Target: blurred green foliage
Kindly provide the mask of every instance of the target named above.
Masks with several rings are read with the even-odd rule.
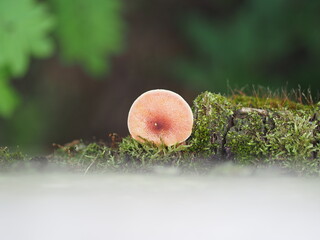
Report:
[[[202,12],[193,11],[183,18],[182,24],[183,32],[188,40],[188,45],[192,50],[190,55],[178,61],[176,72],[181,79],[201,88],[225,91],[228,86],[235,87],[241,87],[247,84],[258,84],[279,87],[287,84],[291,87],[297,87],[298,83],[304,87],[308,87],[319,80],[320,74],[318,67],[320,60],[320,32],[319,28],[320,18],[320,1],[312,0],[308,1],[290,0],[248,0],[237,8],[234,14],[218,18],[212,15],[208,16]],[[224,6],[229,6],[231,1],[227,1]]]
[[[12,113],[15,108],[18,104],[19,102],[19,98],[17,94],[13,88],[12,88],[8,82],[8,79],[7,79],[2,76],[3,74],[0,73],[0,115],[4,116],[2,117],[7,117],[11,116]]]
[[[5,0],[1,0],[0,5],[0,71],[4,71],[10,76],[20,76],[25,73],[28,67],[30,55],[31,56],[39,57],[48,56],[52,51],[53,46],[51,41],[47,36],[48,31],[52,30],[53,22],[52,16],[48,13],[44,4],[36,3],[32,0],[17,0],[13,1]]]
[[[116,0],[76,0],[50,0],[54,8],[57,21],[56,35],[61,49],[61,54],[66,61],[73,63],[79,63],[83,65],[87,71],[94,75],[99,75],[105,73],[110,64],[106,64],[106,58],[118,53],[122,48],[122,36],[123,22],[120,14],[121,6],[120,1]]]
[[[27,70],[29,63],[30,56],[43,57],[47,56],[52,52],[53,46],[51,39],[47,35],[53,26],[53,20],[52,15],[48,13],[46,4],[38,3],[32,0],[17,0],[13,1],[9,0],[0,0],[0,71],[5,73],[9,76],[14,76],[14,77],[23,75]]]
[[[46,9],[46,5],[41,3],[36,3],[32,0],[18,0],[14,1],[8,0],[2,0],[0,3],[0,116],[9,117],[19,102],[18,95],[14,89],[10,85],[9,78],[22,76],[28,69],[30,58],[31,56],[40,57],[48,56],[52,51],[53,47],[52,42],[47,36],[48,32],[53,28],[53,19]]]
[[[110,63],[106,61],[106,58],[119,52],[122,47],[122,35],[123,23],[120,15],[121,5],[119,0],[51,0],[47,2],[32,0],[0,0],[0,116],[7,117],[11,116],[19,101],[18,96],[14,89],[10,86],[9,79],[23,76],[28,70],[31,57],[41,58],[50,56],[53,53],[55,36],[61,51],[62,58],[71,63],[79,63],[93,75],[97,75],[107,72]]]

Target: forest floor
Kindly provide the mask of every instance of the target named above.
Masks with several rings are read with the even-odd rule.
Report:
[[[180,173],[188,173],[201,175],[210,173],[215,171],[219,172],[253,175],[261,170],[268,169],[285,175],[304,176],[320,176],[320,103],[314,103],[312,99],[301,93],[297,94],[296,101],[291,100],[287,95],[282,96],[273,94],[248,96],[244,94],[234,94],[228,97],[208,92],[204,92],[195,99],[192,107],[194,118],[192,134],[186,142],[172,146],[156,145],[145,140],[140,142],[130,137],[121,138],[114,134],[110,134],[111,142],[107,143],[102,141],[92,142],[85,142],[81,140],[75,140],[64,145],[54,144],[55,149],[53,153],[47,156],[28,156],[18,151],[11,151],[6,147],[0,147],[0,171],[4,172],[13,170],[18,171],[25,169],[50,170],[61,170],[86,174],[90,173],[121,172],[148,173],[156,171],[162,168],[169,168]],[[303,95],[306,101],[301,100]]]

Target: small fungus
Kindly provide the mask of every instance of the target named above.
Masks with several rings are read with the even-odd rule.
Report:
[[[155,90],[151,90],[144,93],[135,100],[130,109],[128,117],[128,125],[129,131],[132,137],[139,142],[143,142],[146,140],[152,142],[157,145],[163,144],[169,146],[183,142],[191,135],[193,123],[193,114],[191,109],[187,102],[178,94],[168,90],[159,89]]]

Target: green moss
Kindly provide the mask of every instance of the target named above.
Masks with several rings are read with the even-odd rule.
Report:
[[[229,153],[239,162],[243,164],[251,164],[266,156],[267,150],[265,134],[270,128],[269,120],[267,116],[262,116],[257,112],[251,112],[243,116],[235,115],[233,121],[233,125],[228,132],[226,136],[226,143],[225,147],[227,148]]]
[[[55,152],[53,156],[51,157],[49,162],[56,165],[73,171],[77,171],[85,173],[92,172],[99,172],[107,170],[115,170],[119,168],[122,164],[121,159],[116,157],[116,151],[108,147],[102,143],[91,143],[87,145],[80,141],[75,141],[74,143],[64,146],[60,146]]]
[[[224,138],[228,130],[230,120],[233,114],[233,108],[231,104],[227,98],[219,94],[215,94],[208,92],[204,92],[197,97],[194,101],[193,109],[194,117],[194,125],[192,134],[188,142],[191,146],[190,150],[199,154],[204,155],[221,154],[224,149],[223,147],[224,143]]]
[[[292,175],[303,176],[320,176],[320,158],[313,159],[302,157],[289,157],[291,158],[281,159],[265,159],[260,162],[258,166],[263,166],[267,167],[274,166],[282,169],[287,173],[291,173]]]
[[[234,104],[239,106],[240,107],[248,107],[266,109],[272,109],[274,110],[279,109],[300,110],[306,110],[312,108],[312,106],[308,105],[306,105],[292,101],[287,98],[271,97],[273,98],[267,97],[250,96],[244,95],[234,95],[230,97],[230,101]]]
[[[80,141],[65,146],[61,146],[56,150],[54,155],[51,157],[50,162],[58,166],[72,171],[81,172],[86,174],[92,172],[107,172],[111,171],[132,172],[149,172],[153,170],[155,166],[163,166],[178,167],[185,171],[191,171],[197,169],[197,172],[201,167],[203,172],[205,172],[203,161],[199,162],[188,150],[190,146],[181,144],[168,147],[163,145],[159,146],[147,141],[141,143],[128,136],[129,137],[123,138],[116,149],[112,149],[101,143],[92,143],[87,145]]]
[[[244,165],[253,164],[256,166],[267,164],[268,165],[276,165],[300,174],[314,174],[319,175],[320,165],[317,156],[320,149],[319,141],[320,137],[318,126],[318,122],[314,119],[311,121],[310,111],[298,110],[293,111],[285,110],[279,111],[269,111],[266,115],[262,115],[257,112],[250,112],[244,116],[234,115],[234,125],[227,134],[226,146],[233,155],[234,161]]]
[[[156,163],[160,161],[163,162],[167,162],[173,156],[174,152],[175,151],[169,152],[167,151],[167,147],[163,145],[158,146],[153,144],[152,142],[148,142],[146,139],[144,143],[141,143],[137,141],[129,136],[125,138],[124,138],[119,145],[119,152],[122,157],[130,158],[135,161],[139,161],[141,164],[152,163]]]
[[[20,151],[10,152],[8,148],[6,147],[0,147],[0,170],[4,170],[11,169],[15,168],[24,163],[28,160],[25,155],[23,155]]]
[[[137,168],[141,168],[147,171],[154,167],[156,165],[175,167],[179,167],[184,170],[188,171],[192,169],[198,169],[204,167],[203,163],[208,161],[199,161],[195,156],[190,150],[190,145],[179,144],[171,146],[167,146],[163,145],[158,146],[150,142],[146,141],[142,144],[129,136],[124,138],[119,145],[119,157],[127,160],[131,163],[133,167]]]
[[[297,157],[304,158],[312,158],[315,153],[319,151],[319,147],[313,143],[319,138],[314,133],[317,126],[315,122],[310,122],[310,116],[302,114],[296,114],[292,112],[288,111],[283,111],[273,115],[273,119],[276,126],[266,134],[268,150],[270,157],[283,158]]]

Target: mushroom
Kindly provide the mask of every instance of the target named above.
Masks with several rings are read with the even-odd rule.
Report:
[[[178,94],[168,90],[159,89],[155,90],[151,90],[144,93],[137,98],[131,106],[128,117],[128,128],[131,135],[134,139],[140,142],[145,142],[145,140],[152,142],[157,145],[165,144],[167,146],[171,146],[175,144],[183,142],[191,135],[193,123],[193,114],[191,109],[187,102]]]

